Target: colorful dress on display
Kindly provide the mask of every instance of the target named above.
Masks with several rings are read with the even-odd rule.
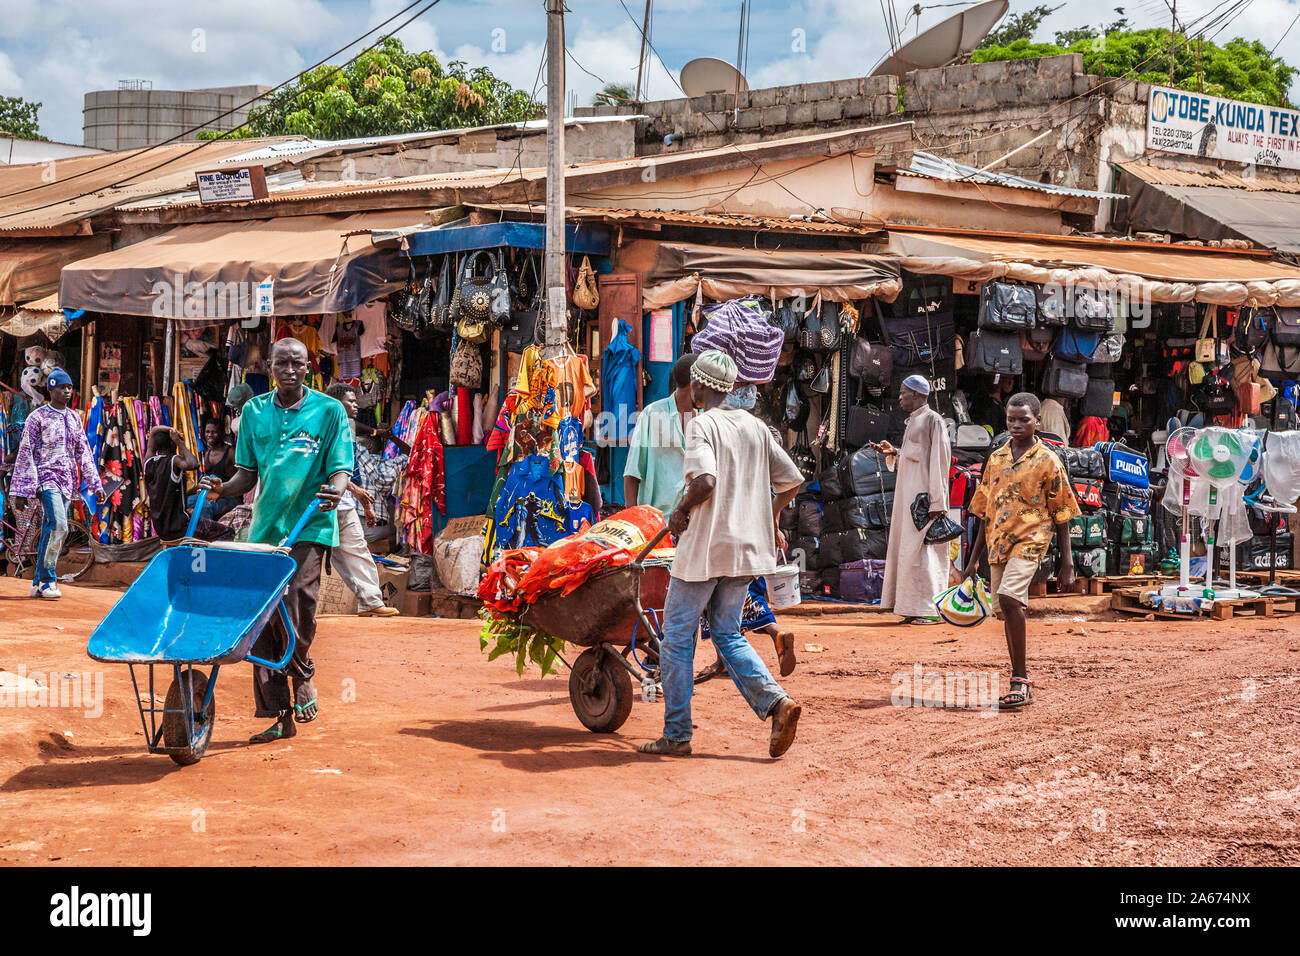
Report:
[[[406,543],[421,554],[432,554],[432,510],[435,506],[441,514],[446,512],[445,479],[442,442],[438,434],[438,421],[436,415],[426,415],[412,444],[406,479],[402,492],[399,514]]]

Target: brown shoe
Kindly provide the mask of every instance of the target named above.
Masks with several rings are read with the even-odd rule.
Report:
[[[795,740],[797,725],[803,708],[787,695],[777,706],[772,715],[772,726],[769,753],[772,758],[778,758],[788,750]]]
[[[795,639],[793,633],[788,632],[775,636],[774,641],[779,661],[779,673],[781,677],[788,677],[793,673],[797,665],[797,660],[795,654]]]
[[[637,749],[640,753],[669,756],[687,756],[692,753],[690,741],[672,741],[664,736],[654,741],[643,744]]]
[[[367,616],[382,617],[395,616],[401,614],[398,609],[384,605],[381,605],[375,608],[357,611],[357,616]]]

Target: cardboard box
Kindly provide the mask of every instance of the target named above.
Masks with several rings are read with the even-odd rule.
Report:
[[[326,574],[323,567],[317,602],[317,615],[336,614],[355,615],[357,611],[357,600],[355,594],[347,587],[342,578],[337,572]]]

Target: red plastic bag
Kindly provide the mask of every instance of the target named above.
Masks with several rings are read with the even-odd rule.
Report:
[[[630,563],[665,526],[664,516],[651,506],[638,506],[618,512],[581,533],[559,540],[541,551],[520,580],[517,591],[524,600],[531,603],[544,593],[557,589],[566,596],[596,573]]]
[[[516,612],[522,608],[523,602],[517,591],[518,583],[541,551],[537,548],[504,550],[490,566],[480,582],[477,594],[487,607],[501,612]]]

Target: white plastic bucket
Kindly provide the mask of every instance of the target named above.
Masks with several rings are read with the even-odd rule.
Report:
[[[774,609],[782,609],[796,606],[801,603],[801,595],[799,583],[799,566],[795,564],[781,564],[773,573],[766,575],[766,581],[769,605]]]

